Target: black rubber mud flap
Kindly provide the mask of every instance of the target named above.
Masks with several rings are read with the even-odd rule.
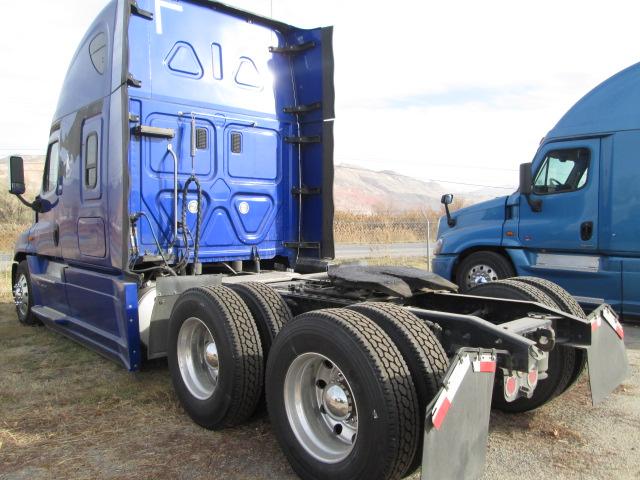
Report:
[[[592,335],[591,346],[587,348],[589,376],[593,406],[597,404],[612,392],[628,376],[629,365],[624,342],[624,332],[617,315],[608,305],[602,305],[588,316],[592,327]]]
[[[496,352],[461,349],[452,360],[442,388],[427,409],[426,416],[421,478],[425,480],[444,479],[476,479],[482,476],[485,464],[491,403],[496,366]]]

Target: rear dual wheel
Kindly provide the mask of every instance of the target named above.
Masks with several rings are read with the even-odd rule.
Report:
[[[576,349],[557,345],[549,354],[547,378],[540,380],[531,398],[520,398],[512,402],[507,402],[504,396],[502,385],[503,377],[501,373],[496,374],[496,385],[493,396],[492,406],[503,411],[516,413],[535,409],[550,401],[567,390],[579,375],[585,364],[580,365],[581,359],[577,357]],[[520,278],[516,277],[511,279],[492,282],[479,285],[469,290],[468,294],[488,297],[537,302],[546,306],[564,311],[573,309],[568,300],[562,302],[558,299],[566,295],[560,295],[561,291],[567,293],[558,286],[551,287],[540,283],[529,277]],[[573,310],[566,312],[574,314]]]
[[[405,309],[395,304],[377,302],[370,302],[356,305],[349,308],[363,314],[383,329],[397,347],[406,363],[414,383],[417,394],[420,428],[423,432],[426,408],[442,386],[442,380],[449,365],[449,360],[438,339],[428,326],[412,313]],[[423,436],[420,434],[418,447],[407,473],[413,473],[421,464]]]
[[[265,359],[273,340],[281,328],[291,317],[288,308],[280,296],[267,285],[249,283],[232,289],[225,286],[209,286],[190,289],[182,294],[174,306],[169,323],[168,362],[175,391],[182,405],[194,421],[205,428],[214,429],[238,425],[253,414],[263,395]]]
[[[337,480],[358,478],[375,479],[401,478],[411,467],[419,444],[421,412],[411,374],[399,349],[381,327],[361,313],[345,309],[330,309],[304,313],[285,326],[274,342],[267,367],[266,399],[273,430],[285,454],[296,472],[304,479],[332,478]]]
[[[557,305],[561,311],[571,314],[579,318],[586,319],[587,316],[582,308],[572,295],[567,291],[555,283],[545,279],[534,277],[523,276],[514,278],[514,280],[532,285],[541,290],[551,298]],[[567,385],[564,390],[565,392],[576,383],[585,369],[587,361],[587,352],[583,349],[574,349],[576,358],[574,369]]]

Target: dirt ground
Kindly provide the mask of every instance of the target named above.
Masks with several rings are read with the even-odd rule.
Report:
[[[0,304],[0,479],[96,478],[107,479],[224,479],[254,479],[295,478],[273,437],[264,412],[242,427],[219,432],[207,431],[193,424],[184,413],[173,394],[165,362],[156,362],[134,375],[71,341],[40,327],[25,327],[18,324],[11,304]],[[486,478],[540,479],[548,478],[640,478],[640,327],[626,326],[631,375],[611,397],[597,407],[590,406],[585,375],[574,390],[533,413],[514,415],[492,412]]]

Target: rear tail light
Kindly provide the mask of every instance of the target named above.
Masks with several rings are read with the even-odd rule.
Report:
[[[524,372],[512,371],[510,375],[507,370],[503,370],[504,388],[504,396],[506,401],[511,402],[520,397],[532,398],[531,397],[537,385],[539,378],[538,369],[534,369],[528,372]]]
[[[504,391],[505,399],[509,402],[514,401],[517,397],[519,388],[517,375],[515,373],[509,376],[504,375]]]

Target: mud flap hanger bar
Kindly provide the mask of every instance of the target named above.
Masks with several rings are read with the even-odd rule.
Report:
[[[463,314],[473,311],[483,310],[482,317],[496,324],[502,324],[516,318],[530,317],[535,318],[548,318],[552,320],[553,326],[558,343],[571,345],[580,348],[585,348],[591,344],[591,326],[589,321],[535,302],[468,295],[451,294],[444,292],[436,292],[429,296],[429,309],[440,311],[445,311]],[[531,315],[531,311],[541,315]]]
[[[495,374],[497,366],[497,355],[508,352],[493,350],[473,349],[461,348],[455,355],[443,380],[443,386],[427,408],[426,413],[422,465],[422,479],[475,479],[482,476],[485,464],[491,403]]]
[[[409,307],[409,310],[420,318],[433,322],[441,326],[443,330],[443,344],[448,351],[455,351],[461,347],[465,347],[471,343],[476,347],[486,349],[497,349],[508,351],[509,355],[500,355],[498,361],[499,367],[525,372],[531,371],[532,363],[536,363],[536,342],[513,331],[494,324],[478,317]],[[541,321],[541,325],[547,324]]]

